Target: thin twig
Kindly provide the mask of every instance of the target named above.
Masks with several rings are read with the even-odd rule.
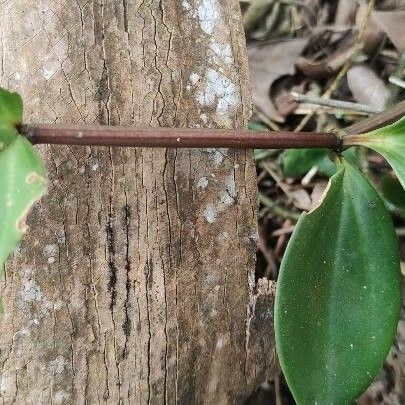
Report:
[[[405,115],[405,101],[403,101],[389,108],[383,112],[374,116],[366,118],[350,126],[343,129],[339,132],[342,136],[360,134],[368,132],[381,127],[385,125],[389,124],[401,118]]]
[[[405,88],[405,81],[396,76],[390,76],[389,78],[389,82],[394,85],[403,88]]]
[[[38,124],[40,125],[23,125],[18,128],[21,134],[35,144],[54,144],[100,146],[161,147],[172,147],[179,148],[183,147],[194,148],[224,147],[250,149],[326,148],[340,150],[342,141],[341,136],[361,134],[378,128],[386,124],[392,123],[405,115],[405,100],[396,105],[379,114],[362,120],[336,133],[322,133],[306,132],[300,133],[284,131],[250,131],[245,129],[233,130],[206,129],[166,128],[148,128],[140,129],[131,127],[88,126],[84,125],[68,126]]]
[[[116,127],[108,126],[71,126],[65,125],[61,126],[53,125],[26,125],[19,128],[20,132],[24,135],[34,144],[59,144],[97,146],[146,147],[202,148],[268,149],[311,148],[327,148],[339,150],[341,141],[338,134],[309,132],[299,133],[284,131],[251,131],[246,129],[224,130],[219,129],[155,128]]]
[[[323,98],[327,99],[331,97],[336,90],[340,83],[343,78],[346,74],[355,59],[361,50],[363,45],[362,43],[363,39],[370,16],[375,4],[375,0],[369,0],[368,7],[366,14],[363,20],[353,47],[353,52],[350,58],[344,65],[332,83],[322,96]],[[306,115],[302,120],[295,130],[298,132],[302,130],[314,115],[318,111],[314,109],[314,111]]]
[[[316,105],[323,106],[345,110],[356,111],[365,113],[370,114],[376,114],[382,112],[382,109],[378,108],[368,105],[358,103],[339,100],[333,99],[326,99],[322,97],[318,97],[307,95],[300,94],[295,92],[291,92],[291,95],[294,100],[301,103],[311,104]]]
[[[282,218],[292,219],[296,221],[299,219],[300,215],[299,213],[294,212],[286,210],[268,197],[261,193],[259,193],[259,200],[265,207],[269,209],[276,215]]]

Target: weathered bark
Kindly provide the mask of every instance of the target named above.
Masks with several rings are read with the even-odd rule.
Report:
[[[256,235],[256,185],[252,153],[229,150],[172,150],[54,147],[40,148],[50,172],[49,194],[29,217],[30,230],[21,247],[7,265],[1,292],[5,309],[0,321],[0,392],[3,403],[56,404],[68,403],[213,404],[241,403],[257,385],[266,379],[273,366],[272,311],[273,290],[270,284],[256,289],[254,278]],[[198,126],[245,127],[251,108],[244,40],[237,0],[92,0],[12,0],[0,2],[0,85],[21,91],[26,104],[26,122],[80,122],[119,125],[193,127]],[[258,328],[257,314],[266,329]]]

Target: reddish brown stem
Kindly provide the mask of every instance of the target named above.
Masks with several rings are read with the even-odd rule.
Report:
[[[101,146],[144,147],[206,148],[227,148],[250,149],[258,148],[269,149],[312,148],[328,148],[336,150],[340,149],[341,143],[340,137],[333,133],[291,132],[282,131],[274,132],[269,131],[255,132],[243,129],[235,130],[168,128],[145,128],[98,126],[87,126],[25,125],[20,128],[21,133],[27,137],[33,144],[59,144]]]

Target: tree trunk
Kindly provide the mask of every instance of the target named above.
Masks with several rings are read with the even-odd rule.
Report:
[[[7,266],[1,289],[5,311],[0,320],[0,393],[3,403],[56,404],[110,403],[143,404],[242,404],[249,394],[273,372],[274,360],[271,308],[274,290],[268,282],[255,286],[256,212],[257,200],[255,170],[251,152],[218,149],[194,150],[133,149],[47,146],[40,148],[49,170],[49,193],[29,217],[30,232]],[[250,97],[244,39],[237,0],[54,0],[11,0],[0,4],[0,85],[23,93],[26,122],[95,123],[118,125],[188,127],[245,127],[250,114]]]

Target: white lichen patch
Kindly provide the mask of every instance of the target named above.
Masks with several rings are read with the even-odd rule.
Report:
[[[203,215],[207,222],[211,224],[215,222],[217,217],[217,210],[214,204],[210,203],[208,203],[203,213]]]
[[[23,301],[28,303],[33,302],[38,302],[42,300],[43,296],[42,292],[39,285],[38,286],[34,280],[24,280],[23,282],[23,286],[21,292],[21,297]]]
[[[4,376],[0,378],[0,395],[1,397],[5,397],[9,395],[8,394],[14,387],[14,382],[12,378],[10,377]]]
[[[208,181],[207,177],[202,177],[198,180],[197,184],[197,188],[204,189],[208,186],[209,181]]]
[[[224,345],[224,342],[222,338],[219,338],[217,341],[216,346],[216,350],[218,351],[222,349]]]
[[[220,203],[227,206],[232,205],[234,203],[234,199],[235,198],[231,197],[226,191],[222,193],[220,199]]]
[[[200,115],[200,117],[203,123],[206,124],[207,124],[208,120],[208,118],[206,114],[204,113]]]
[[[259,239],[258,229],[254,228],[256,229],[252,229],[251,234],[250,232],[249,239],[250,239],[255,242],[257,242]]]
[[[58,254],[58,246],[54,244],[47,244],[43,249],[43,255],[47,258],[47,262],[50,264],[54,263],[56,259],[55,258]]]
[[[69,393],[62,390],[55,392],[53,396],[53,403],[56,405],[60,405],[68,403],[69,397],[70,399],[70,395]]]
[[[215,42],[211,42],[210,49],[212,53],[212,59],[215,64],[224,65],[222,64],[228,65],[232,64],[234,61],[232,49],[230,45],[228,44],[223,44]]]
[[[227,114],[229,111],[237,106],[239,101],[239,93],[234,83],[224,75],[213,69],[209,68],[206,73],[205,84],[196,94],[196,99],[201,106],[216,106],[217,113],[222,114]]]
[[[232,172],[232,174],[226,177],[224,182],[225,184],[225,188],[228,194],[232,197],[235,198],[237,193],[236,188],[236,184],[234,175]]]
[[[220,18],[220,12],[218,2],[217,0],[201,0],[197,9],[197,15],[201,28],[206,34],[211,35],[213,32],[216,24]]]
[[[218,215],[226,210],[231,206],[234,205],[237,194],[236,186],[233,172],[228,176],[226,177],[224,183],[224,187],[219,193],[216,201],[208,204],[203,214],[208,223],[213,223],[217,219]],[[219,235],[218,239],[222,241],[226,239],[229,235],[226,233]]]
[[[229,206],[234,204],[236,195],[237,195],[235,178],[233,173],[232,172],[229,176],[225,177],[224,182],[225,190],[221,193],[220,197],[220,201],[218,205],[218,210],[220,211],[226,208],[222,206]]]
[[[48,70],[45,66],[43,69],[43,75],[46,80],[48,80],[53,76],[55,72],[53,70],[49,69]]]
[[[210,154],[213,162],[216,167],[218,167],[224,160],[227,156],[228,152],[228,148],[204,148],[203,151]]]
[[[186,11],[190,11],[192,7],[191,6],[189,2],[185,0],[183,0],[181,4],[182,4],[182,6]]]
[[[200,77],[197,73],[191,73],[190,76],[190,81],[192,85],[194,85],[199,81]]]
[[[57,255],[58,251],[58,246],[55,244],[47,244],[43,249],[43,255],[48,258],[49,257],[53,257]]]
[[[49,362],[49,368],[50,372],[54,375],[57,374],[61,374],[64,370],[67,363],[67,361],[63,356],[59,355],[53,360]]]

